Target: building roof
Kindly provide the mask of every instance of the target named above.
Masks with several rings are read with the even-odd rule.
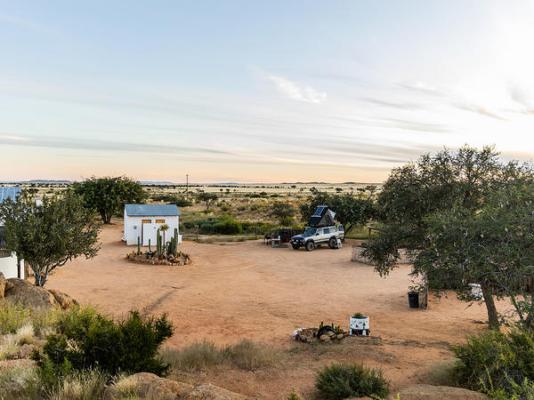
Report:
[[[161,216],[180,216],[180,211],[177,206],[173,204],[169,205],[155,204],[126,204],[125,207],[125,211],[128,216],[152,216],[156,217]]]
[[[21,193],[21,189],[18,187],[0,187],[0,203],[8,199],[15,200],[17,196]]]

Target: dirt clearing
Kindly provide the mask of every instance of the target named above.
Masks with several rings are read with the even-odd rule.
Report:
[[[410,283],[408,266],[403,266],[392,272],[388,278],[380,278],[371,266],[351,262],[351,246],[347,244],[341,250],[319,249],[312,252],[296,251],[286,248],[271,248],[258,241],[226,244],[203,244],[184,242],[180,250],[190,254],[194,263],[183,267],[153,266],[129,263],[124,256],[133,249],[121,243],[122,225],[119,221],[116,225],[106,226],[101,234],[102,248],[98,256],[91,260],[76,260],[54,274],[47,285],[51,289],[61,289],[84,304],[90,304],[107,313],[121,315],[132,309],[142,309],[152,313],[167,313],[177,328],[167,345],[179,347],[206,339],[222,345],[249,339],[286,348],[292,347],[290,360],[275,371],[225,374],[214,371],[197,377],[245,394],[261,393],[262,398],[280,398],[294,388],[302,392],[310,390],[316,369],[335,360],[361,362],[374,366],[380,366],[395,388],[424,379],[424,374],[432,364],[451,358],[450,345],[465,340],[465,335],[484,328],[479,322],[486,319],[484,305],[461,303],[452,295],[439,299],[431,298],[428,311],[408,309],[406,292]],[[382,337],[382,345],[364,345],[356,339],[349,339],[340,345],[324,345],[322,349],[295,347],[288,337],[295,328],[316,326],[322,321],[347,326],[350,315],[359,311],[370,316],[371,334]]]

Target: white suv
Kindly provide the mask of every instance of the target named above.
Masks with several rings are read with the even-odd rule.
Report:
[[[331,249],[335,249],[339,248],[338,244],[338,240],[344,240],[344,229],[343,225],[332,225],[334,226],[320,227],[307,227],[303,234],[297,235],[292,237],[290,242],[294,250],[298,250],[300,247],[304,247],[307,251],[311,251],[320,245],[328,243],[328,244]]]

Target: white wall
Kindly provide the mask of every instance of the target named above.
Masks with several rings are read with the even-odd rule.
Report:
[[[142,241],[142,245],[147,247],[149,238],[153,247],[155,248],[157,241],[157,231],[161,225],[166,224],[170,227],[165,234],[165,241],[169,242],[174,234],[174,228],[178,229],[178,235],[179,233],[179,216],[167,217],[131,217],[125,214],[124,217],[124,239],[127,245],[137,245],[138,241],[138,236]],[[142,220],[150,220],[150,223],[143,223]],[[156,223],[156,220],[163,220],[166,222]],[[181,235],[179,235],[179,244],[181,241]]]
[[[6,279],[13,278],[18,278],[17,269],[17,258],[14,252],[10,257],[0,257],[0,271]],[[21,279],[24,279],[24,263],[21,259],[20,274],[21,272]]]

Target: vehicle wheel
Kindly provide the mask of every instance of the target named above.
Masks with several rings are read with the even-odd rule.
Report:
[[[311,251],[314,250],[315,246],[314,242],[312,241],[308,241],[305,246],[305,247],[307,251]]]
[[[298,250],[300,246],[297,244],[292,244],[292,247],[294,250]]]
[[[334,237],[333,237],[329,239],[329,245],[330,249],[337,249],[337,239]]]

